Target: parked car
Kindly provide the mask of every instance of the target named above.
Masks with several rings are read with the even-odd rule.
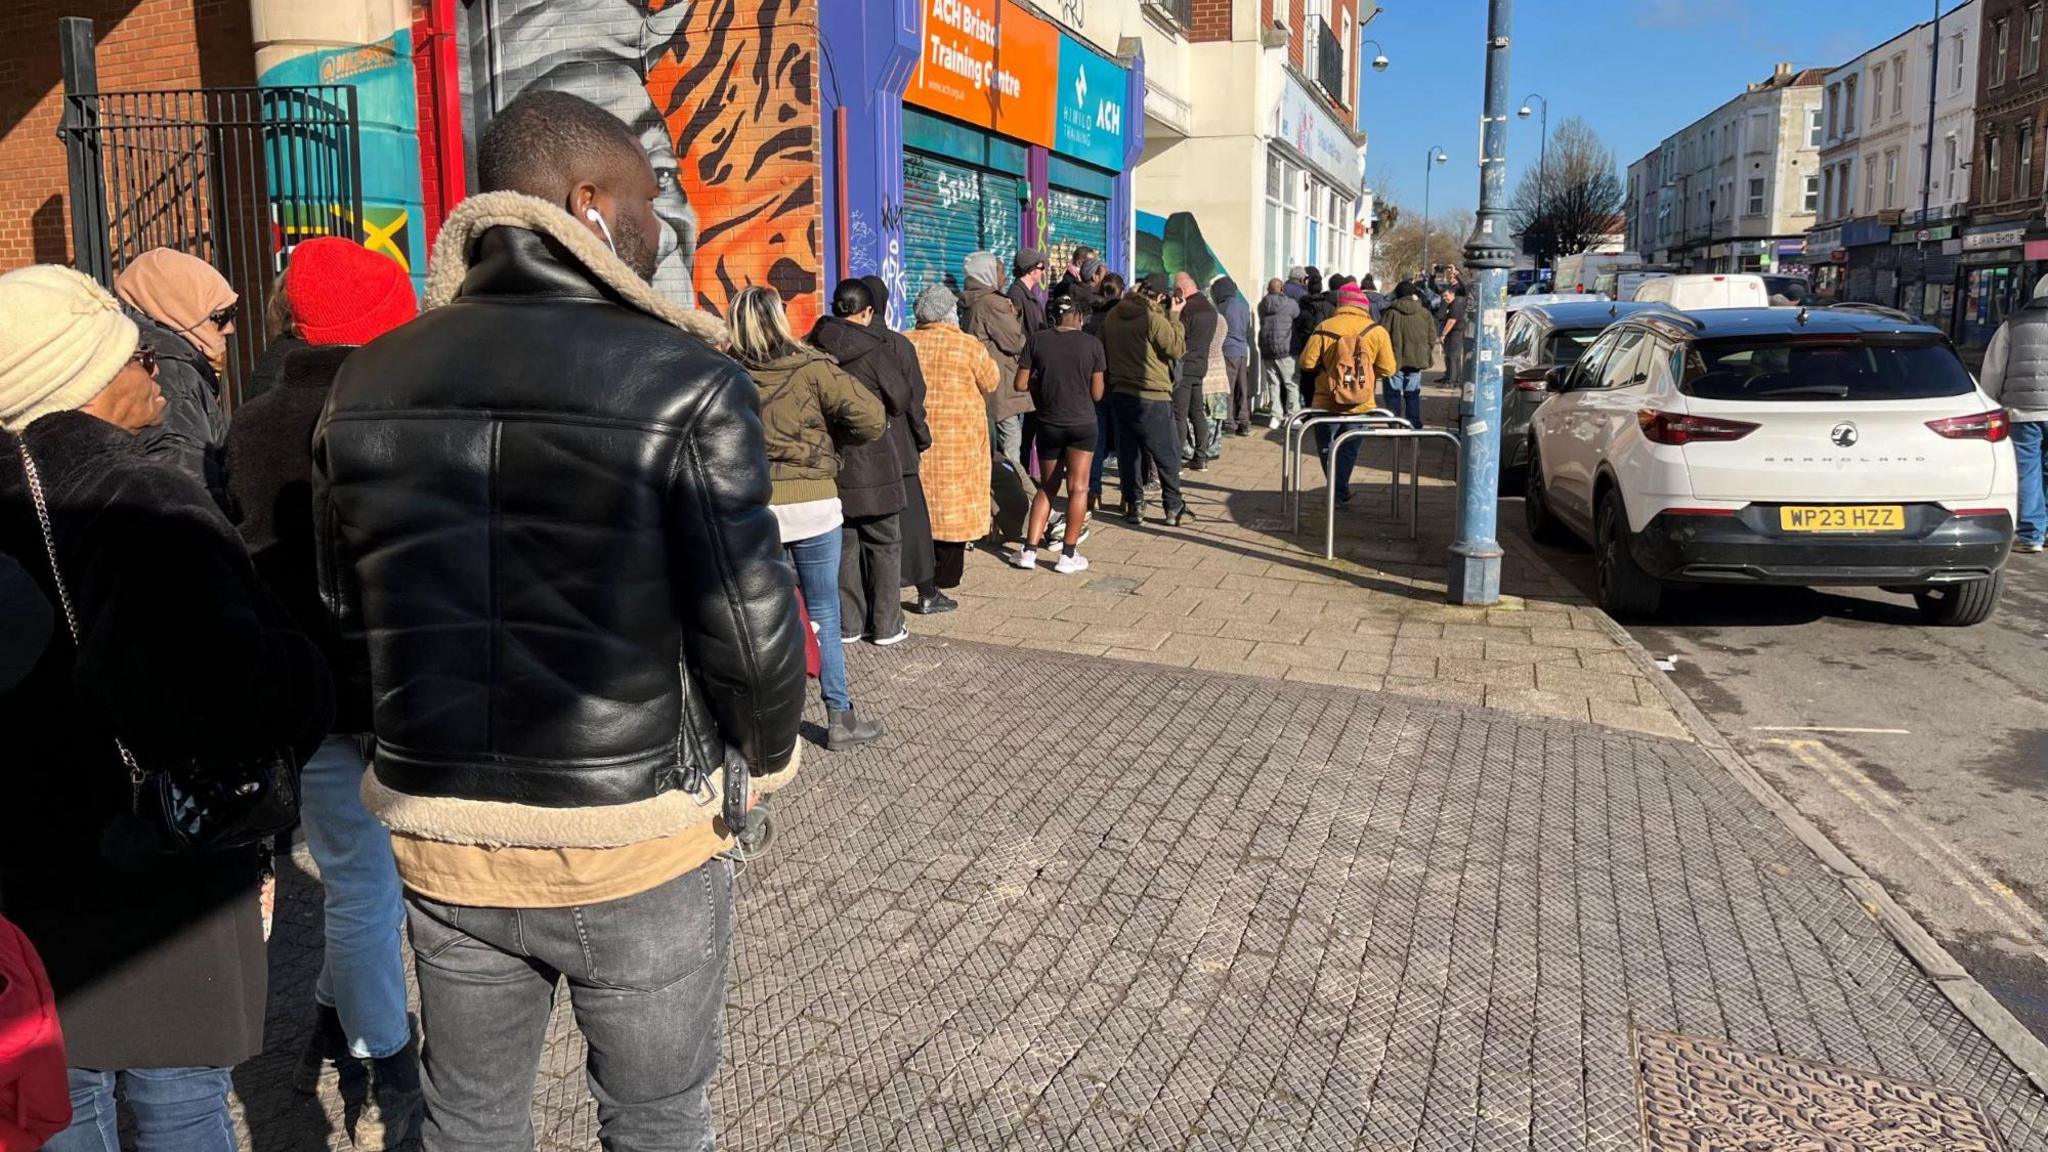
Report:
[[[1988,619],[2000,598],[2016,513],[2016,470],[2006,413],[1978,387],[1939,329],[1871,310],[1758,308],[1683,314],[1652,308],[1624,318],[1599,336],[1571,366],[1549,370],[1549,395],[1532,417],[1524,511],[1530,533],[1551,542],[1574,534],[1595,546],[1600,605],[1617,616],[1654,614],[1668,582],[1869,586],[1912,595],[1927,621],[1966,626]]]
[[[1615,302],[1591,296],[1570,295],[1537,298],[1538,302],[1516,309],[1511,304],[1504,354],[1507,383],[1502,406],[1502,444],[1501,492],[1518,493],[1524,488],[1523,469],[1528,462],[1530,418],[1547,397],[1546,380],[1552,368],[1569,368],[1598,336],[1616,320],[1655,306],[1632,302]]]
[[[1506,306],[1506,312],[1510,315],[1529,307],[1571,302],[1609,302],[1607,297],[1593,293],[1576,293],[1568,292],[1556,293],[1547,292],[1526,294],[1520,297],[1509,297]]]
[[[1768,293],[1761,276],[1753,274],[1695,274],[1648,278],[1636,286],[1632,299],[1644,302],[1660,302],[1686,312],[1710,309],[1765,307],[1769,305]]]
[[[1527,268],[1510,270],[1507,292],[1510,297],[1546,291],[1551,275],[1548,269]]]

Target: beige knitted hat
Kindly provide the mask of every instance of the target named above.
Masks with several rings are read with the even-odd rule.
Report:
[[[53,265],[35,265],[0,276],[0,428],[16,432],[43,416],[84,406],[106,387],[133,356],[140,338],[136,325],[123,314],[117,300],[91,278],[71,269]]]

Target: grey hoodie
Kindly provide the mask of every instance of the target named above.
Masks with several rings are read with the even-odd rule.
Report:
[[[1980,383],[1984,391],[2007,409],[2013,422],[2048,422],[2048,275],[2037,283],[2031,300],[2011,314],[1994,335],[1983,364]]]
[[[1260,326],[1260,352],[1268,358],[1284,358],[1290,355],[1290,347],[1295,321],[1300,311],[1299,301],[1284,291],[1280,293],[1268,293],[1257,306]]]

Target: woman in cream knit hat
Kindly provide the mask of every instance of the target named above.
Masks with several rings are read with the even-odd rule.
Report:
[[[143,768],[242,762],[289,747],[303,758],[326,730],[332,696],[324,663],[274,600],[262,593],[241,540],[196,479],[143,455],[136,434],[163,416],[151,353],[112,296],[78,272],[44,265],[0,276],[0,551],[21,563],[49,604],[69,604],[26,677],[0,696],[0,729],[9,733],[0,851],[0,899],[45,960],[65,1038],[73,1121],[44,1147],[55,1152],[100,1152],[118,1147],[117,1094],[129,1100],[144,1148],[182,1137],[177,1147],[230,1152],[234,1139],[227,1106],[231,1066],[261,1051],[266,979],[262,851],[161,855],[114,746],[118,736]],[[43,539],[33,487],[49,515],[54,549]]]

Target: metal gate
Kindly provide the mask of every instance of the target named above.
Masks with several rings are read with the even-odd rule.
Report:
[[[274,283],[295,243],[318,236],[336,235],[361,240],[362,190],[356,90],[346,85],[99,92],[90,20],[61,20],[65,95],[61,133],[67,149],[73,248],[76,267],[108,285],[133,259],[152,248],[169,247],[205,260],[221,271],[242,300],[230,349],[224,404],[237,403],[254,365],[272,336],[266,318]]]

